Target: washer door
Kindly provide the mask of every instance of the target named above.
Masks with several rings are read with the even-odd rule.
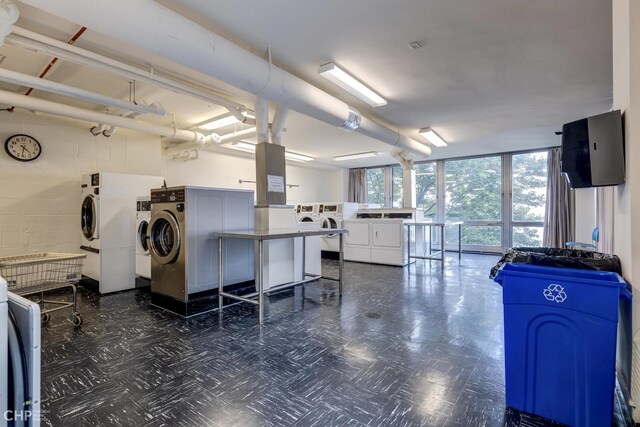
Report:
[[[299,222],[304,222],[306,223],[310,222],[314,222],[314,221],[311,217],[305,216],[306,217],[302,217]]]
[[[330,217],[324,217],[322,220],[321,224],[321,228],[324,229],[336,229],[338,228],[337,223],[335,219]],[[337,236],[335,234],[331,234],[324,237],[333,237]]]
[[[96,201],[93,195],[87,195],[84,199],[81,206],[81,224],[82,232],[85,238],[89,240],[94,240],[97,236],[96,230],[98,221]]]
[[[149,247],[152,258],[157,262],[161,264],[169,264],[175,262],[179,253],[181,244],[181,238],[179,226],[175,216],[168,211],[163,211],[153,216],[149,228]]]
[[[145,220],[141,220],[139,224],[137,230],[136,239],[138,250],[141,253],[147,255],[149,254],[149,244],[148,227],[149,223]]]

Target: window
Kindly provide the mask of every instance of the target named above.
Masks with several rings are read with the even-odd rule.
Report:
[[[403,171],[401,166],[394,166],[391,168],[392,172],[392,207],[397,208],[403,207]]]
[[[435,220],[437,212],[437,194],[436,177],[437,175],[435,162],[415,164],[416,178],[416,201],[417,207],[423,209],[425,219]]]
[[[385,167],[380,167],[378,168],[373,168],[367,169],[367,203],[371,203],[380,204],[381,206],[385,206]]]
[[[542,246],[542,238],[546,199],[547,171],[547,151],[542,151],[512,155],[511,187],[512,185],[511,221],[512,246]]]

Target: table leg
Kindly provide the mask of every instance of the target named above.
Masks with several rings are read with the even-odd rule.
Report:
[[[304,280],[306,277],[306,236],[302,236],[302,279],[300,280]],[[304,283],[303,286],[304,288]]]
[[[411,262],[411,250],[410,252],[411,246],[411,228],[410,226],[406,226],[407,234],[407,267],[410,268]],[[417,244],[417,237],[416,239],[416,246]]]
[[[264,314],[264,295],[263,291],[264,283],[264,273],[263,250],[263,240],[259,240],[258,243],[258,304],[259,324],[263,324]]]
[[[219,313],[222,314],[223,304],[223,298],[222,294],[223,290],[223,238],[219,237],[218,240],[218,276],[219,308]]]
[[[343,278],[344,258],[344,254],[343,256],[344,248],[344,235],[340,233],[339,238],[339,291],[339,295],[342,296],[343,288]]]
[[[429,255],[431,255],[433,251],[432,250],[432,240],[433,236],[432,227],[430,224],[428,227],[429,231],[429,235],[428,246]]]
[[[445,255],[445,226],[446,225],[442,224],[441,229],[441,261],[444,267]]]
[[[462,226],[460,223],[458,226],[458,248],[459,260],[461,260],[461,232]]]

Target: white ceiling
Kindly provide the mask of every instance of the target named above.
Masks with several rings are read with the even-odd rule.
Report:
[[[270,45],[273,62],[361,110],[366,115],[401,129],[424,143],[416,130],[430,125],[450,143],[449,147],[433,150],[432,159],[557,145],[560,139],[552,133],[565,122],[609,110],[612,104],[611,2],[599,0],[567,0],[551,2],[517,2],[510,0],[465,1],[405,0],[400,1],[372,0],[299,2],[251,0],[232,2],[216,0],[164,0],[160,2],[256,53],[263,54]],[[284,142],[288,150],[316,156],[320,162],[348,167],[392,163],[387,145],[356,133],[348,133],[294,112],[287,121]],[[122,45],[102,35],[87,31],[75,44],[140,64],[149,63],[207,84],[251,107],[253,97],[221,82],[168,61]],[[137,98],[161,102],[181,126],[188,126],[223,112],[222,108],[146,85],[137,85]],[[63,62],[48,75],[49,79],[128,99],[129,87],[127,80]],[[388,99],[388,105],[372,109],[317,75],[319,65],[333,61],[343,66]],[[66,41],[79,29],[74,25],[20,4],[21,18],[18,24]],[[37,75],[50,59],[5,44],[0,51],[6,58],[1,67]],[[340,163],[330,160],[335,155],[374,150],[385,153],[377,158]],[[70,100],[36,91],[35,96],[62,101]],[[413,52],[407,45],[418,40],[424,47]],[[167,117],[147,120],[169,123],[172,119]]]

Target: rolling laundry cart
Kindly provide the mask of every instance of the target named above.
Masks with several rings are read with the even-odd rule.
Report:
[[[50,318],[50,312],[71,308],[71,321],[76,326],[81,326],[83,317],[77,312],[77,284],[81,277],[82,264],[87,254],[61,253],[47,252],[0,258],[0,276],[4,277],[7,282],[9,291],[24,297],[35,295],[40,295],[39,300],[35,301],[41,305],[42,322],[47,322]],[[56,290],[68,287],[73,288],[72,301],[44,300],[44,292]],[[46,305],[54,305],[54,308],[46,309]]]

